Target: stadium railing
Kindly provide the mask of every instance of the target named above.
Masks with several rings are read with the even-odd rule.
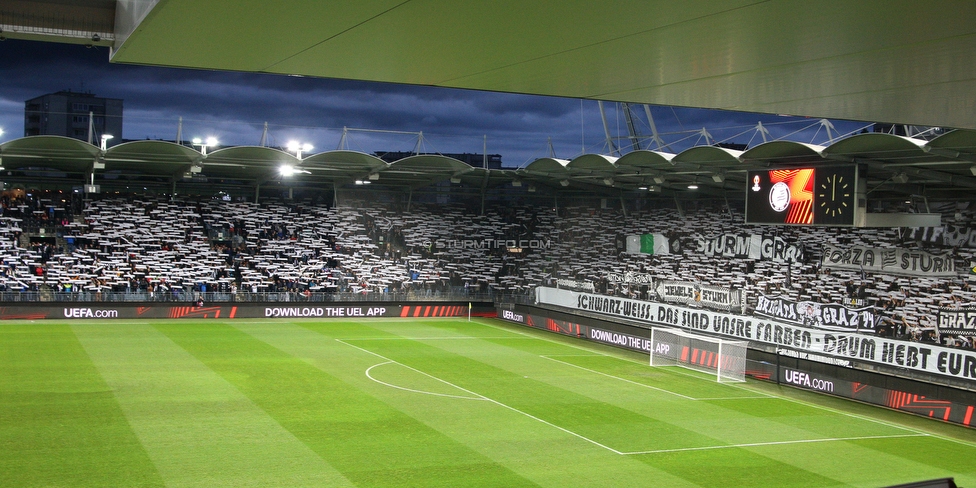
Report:
[[[501,298],[500,294],[488,293],[413,292],[407,293],[313,293],[307,296],[296,292],[268,292],[264,293],[240,292],[234,294],[222,292],[205,292],[155,293],[151,295],[146,292],[90,292],[56,293],[29,291],[21,292],[8,292],[0,292],[0,303],[11,302],[23,303],[100,302],[191,302],[201,299],[206,303],[223,303],[232,302],[245,303],[290,302],[320,303],[327,302],[491,302]]]

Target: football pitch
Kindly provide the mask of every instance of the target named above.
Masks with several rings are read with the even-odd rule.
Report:
[[[952,476],[960,486],[976,486],[976,434],[970,429],[768,383],[719,384],[711,377],[678,367],[650,367],[645,356],[492,320],[423,319],[303,320],[177,320],[147,321],[0,322],[0,486],[140,486],[423,487],[738,486],[882,486]]]

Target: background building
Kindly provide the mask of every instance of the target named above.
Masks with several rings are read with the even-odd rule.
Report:
[[[25,119],[24,132],[25,136],[40,135],[58,135],[96,143],[103,134],[110,134],[121,140],[123,125],[123,100],[98,97],[91,93],[73,92],[69,90],[64,90],[25,101]],[[89,134],[91,128],[93,133]]]

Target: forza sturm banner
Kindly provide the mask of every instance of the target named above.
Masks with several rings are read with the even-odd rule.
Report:
[[[825,331],[764,318],[696,309],[680,306],[539,287],[536,291],[538,302],[574,310],[627,319],[647,324],[674,327],[790,348],[798,351],[853,361],[864,361],[976,382],[976,352],[945,347],[933,344],[915,343],[853,333]]]
[[[902,275],[925,277],[953,277],[957,275],[954,257],[950,254],[934,254],[923,251],[894,248],[877,248],[861,246],[848,246],[844,247],[830,246],[824,246],[821,267],[827,269],[840,269]]]

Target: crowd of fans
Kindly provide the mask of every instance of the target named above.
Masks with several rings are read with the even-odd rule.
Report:
[[[489,206],[483,212],[457,204],[414,204],[408,209],[401,204],[355,201],[336,207],[306,202],[270,201],[260,204],[201,198],[107,197],[76,201],[3,196],[0,223],[0,289],[8,299],[18,293],[97,300],[107,293],[124,294],[139,300],[194,300],[205,294],[219,294],[231,299],[247,294],[273,299],[301,300],[323,295],[351,293],[423,295],[456,294],[530,295],[536,286],[552,284],[558,278],[590,283],[601,293],[654,299],[653,288],[609,282],[607,274],[633,272],[664,280],[684,281],[742,290],[750,306],[761,293],[795,300],[875,307],[881,319],[876,334],[972,348],[969,336],[935,336],[938,309],[970,307],[975,297],[968,274],[976,249],[961,247],[950,249],[908,241],[903,229],[766,227],[744,225],[741,211],[719,203],[699,202],[679,212],[674,208],[613,209],[587,207]],[[956,278],[925,278],[820,268],[820,253],[824,244],[920,248],[935,252],[951,251],[962,270]],[[708,256],[696,249],[697,238],[724,234],[773,234],[806,250],[800,262]],[[662,233],[672,242],[669,254],[628,254],[620,248],[618,235]],[[973,210],[964,204],[944,209],[944,221],[962,228],[974,225]]]

